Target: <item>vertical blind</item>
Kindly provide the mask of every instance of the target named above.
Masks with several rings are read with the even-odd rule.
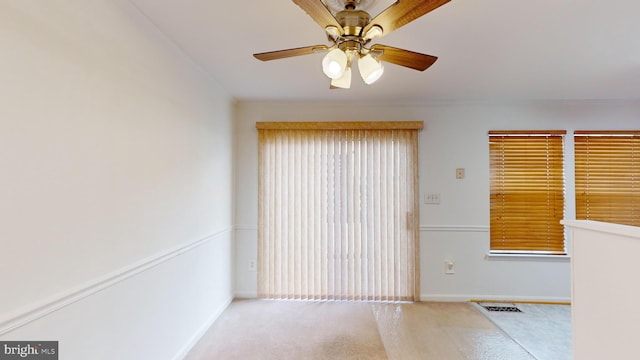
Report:
[[[629,225],[640,226],[640,131],[575,131],[575,171],[576,193],[576,218],[609,222]]]
[[[515,252],[565,254],[564,237],[564,230],[560,222],[564,216],[563,136],[566,131],[490,131],[489,135],[490,153],[490,248],[492,252]]]
[[[413,300],[418,297],[418,235],[416,222],[418,213],[417,188],[417,129],[422,127],[422,122],[394,123],[375,123],[257,123],[259,138],[259,171],[258,286],[259,296],[265,298],[323,300],[373,300],[390,301]]]

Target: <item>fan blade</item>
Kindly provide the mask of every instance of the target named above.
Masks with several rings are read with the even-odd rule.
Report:
[[[387,62],[410,68],[417,70],[423,71],[430,67],[437,59],[437,57],[388,46],[379,44],[371,46],[371,52],[377,52],[382,51],[382,55],[376,57],[381,61]]]
[[[301,8],[317,23],[325,30],[328,26],[335,26],[339,31],[340,35],[344,34],[344,31],[342,27],[327,7],[323,4],[321,0],[293,0],[293,2]]]
[[[361,34],[362,35],[366,34],[373,25],[378,25],[382,27],[383,31],[383,36],[388,34],[395,30],[428,13],[449,2],[451,0],[397,0],[394,4],[390,6],[371,20],[369,24],[362,29]]]
[[[285,58],[313,54],[321,51],[325,51],[329,48],[325,45],[316,45],[314,46],[310,46],[290,49],[261,53],[253,54],[254,57],[260,60],[265,61],[280,59]]]

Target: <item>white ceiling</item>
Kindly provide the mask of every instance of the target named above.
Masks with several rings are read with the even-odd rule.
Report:
[[[207,70],[233,96],[239,99],[284,99],[378,101],[486,100],[553,99],[640,99],[640,2],[635,0],[540,0],[534,1],[512,0],[454,0],[390,34],[373,42],[437,56],[439,60],[430,68],[422,72],[386,63],[384,76],[374,85],[365,85],[355,72],[350,90],[329,90],[329,81],[322,72],[320,64],[323,54],[318,54],[264,62],[254,59],[253,53],[327,43],[324,31],[301,9],[290,0],[233,0],[224,2],[211,0],[130,0],[154,23],[195,61]],[[392,0],[376,0],[369,11],[372,17],[391,4]]]

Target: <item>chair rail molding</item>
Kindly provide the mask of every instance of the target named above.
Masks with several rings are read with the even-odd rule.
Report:
[[[420,225],[419,230],[422,232],[489,232],[489,226],[471,225]]]
[[[153,268],[178,256],[188,252],[232,231],[232,226],[205,237],[158,253],[86,282],[82,284],[44,299],[25,306],[9,313],[0,319],[0,336],[6,334],[81,300],[102,291],[138,274]]]

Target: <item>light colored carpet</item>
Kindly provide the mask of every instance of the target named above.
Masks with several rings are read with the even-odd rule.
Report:
[[[506,333],[527,350],[538,360],[572,360],[572,342],[571,305],[514,304],[523,312],[519,313],[499,312],[489,312],[477,304],[477,308],[486,316]]]
[[[317,302],[256,300],[235,300],[220,317],[187,356],[186,360],[223,359],[416,359],[459,360],[533,360],[532,356],[468,303],[405,303]]]
[[[378,321],[378,325],[389,359],[393,359],[484,360],[529,360],[533,359],[524,349],[507,336],[491,322],[468,303],[447,303],[426,302],[407,304],[372,304]]]
[[[351,303],[323,302],[280,301],[258,300],[242,300],[233,302],[217,321],[205,336],[199,347],[194,349],[187,359],[370,359],[375,360],[387,358],[381,338],[370,305],[366,303]]]

